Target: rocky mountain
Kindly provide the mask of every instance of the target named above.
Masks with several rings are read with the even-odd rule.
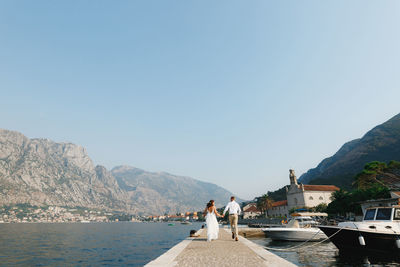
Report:
[[[389,162],[391,160],[400,160],[400,113],[389,120],[366,133],[362,138],[350,141],[345,144],[331,157],[325,159],[315,168],[311,169],[300,177],[299,181],[306,184],[333,184],[343,188],[350,188],[351,184],[354,180],[354,176],[361,171],[366,163],[373,161]]]
[[[168,213],[174,213],[180,210],[200,210],[204,208],[206,203],[211,199],[215,200],[217,206],[224,206],[228,201],[232,193],[214,184],[199,181],[189,177],[178,176],[163,172],[154,173],[145,171],[140,169],[128,166],[120,166],[113,168],[111,172],[117,180],[120,187],[128,193],[131,202],[141,209],[150,209],[163,210]]]
[[[115,180],[105,168],[100,166],[95,166],[83,147],[68,143],[56,143],[47,139],[30,139],[19,133],[6,130],[0,130],[0,204],[19,203],[29,203],[33,205],[39,205],[43,204],[63,206],[75,206],[96,207],[106,209],[124,210],[129,209],[129,204],[126,200],[128,194],[119,188]]]
[[[213,184],[206,183],[187,177],[180,177],[165,173],[152,173],[129,167],[117,167],[111,172],[102,166],[95,166],[83,147],[69,143],[57,143],[47,139],[30,139],[17,132],[0,129],[0,205],[20,203],[28,203],[35,205],[77,206],[130,212],[140,214],[159,214],[167,212],[178,212],[203,209],[206,201],[212,198],[216,199],[217,203],[221,201],[226,202],[231,193]]]

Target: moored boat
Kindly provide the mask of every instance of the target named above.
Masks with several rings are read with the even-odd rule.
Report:
[[[320,241],[325,239],[328,237],[324,233],[317,228],[290,228],[278,227],[280,228],[274,227],[276,228],[264,228],[262,229],[266,236],[273,240],[284,241]]]
[[[359,222],[344,222],[340,223],[336,226],[318,226],[329,238],[340,251],[357,251],[366,252],[389,253],[400,253],[400,206],[397,205],[389,207],[373,207],[366,209],[364,216],[363,221]]]
[[[281,227],[262,228],[263,233],[264,231],[265,236],[277,241],[320,241],[328,238],[319,228],[313,227],[319,223],[315,221],[309,216],[297,216],[290,220],[288,224]]]

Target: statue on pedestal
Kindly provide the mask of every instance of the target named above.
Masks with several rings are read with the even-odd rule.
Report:
[[[297,179],[295,173],[296,172],[292,169],[289,170],[290,174],[289,176],[290,178],[290,184],[294,184],[297,185],[298,183],[297,184]]]

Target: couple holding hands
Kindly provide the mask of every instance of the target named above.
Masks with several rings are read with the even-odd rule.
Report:
[[[241,211],[239,204],[235,201],[235,197],[233,196],[229,199],[231,200],[226,206],[221,216],[216,209],[214,200],[210,200],[204,212],[206,220],[207,230],[207,241],[215,240],[218,239],[219,229],[218,220],[217,222],[217,217],[224,217],[225,213],[229,210],[229,220],[231,228],[232,234],[232,238],[236,241],[238,241],[238,231],[237,227],[238,221],[238,216]]]

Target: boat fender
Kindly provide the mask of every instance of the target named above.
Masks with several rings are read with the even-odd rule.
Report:
[[[397,248],[400,248],[400,239],[396,239],[396,244]]]
[[[359,242],[361,246],[365,246],[365,241],[362,235],[360,235],[358,239],[359,239]]]

